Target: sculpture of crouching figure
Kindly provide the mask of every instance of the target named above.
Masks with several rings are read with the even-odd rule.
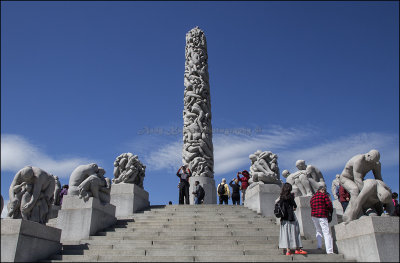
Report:
[[[105,170],[94,163],[90,164],[78,166],[71,174],[69,182],[69,186],[68,195],[76,195],[86,201],[91,197],[98,198],[101,202],[106,203],[110,203],[111,180],[104,177]]]
[[[53,197],[55,186],[55,182],[54,177],[38,167],[27,166],[17,172],[9,189],[9,194],[10,200],[8,206],[8,217],[15,218],[21,218],[43,224],[47,223],[48,219],[48,214]]]

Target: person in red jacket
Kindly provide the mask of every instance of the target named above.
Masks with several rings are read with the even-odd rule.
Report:
[[[331,235],[328,221],[327,216],[328,218],[328,213],[333,211],[332,203],[329,197],[326,193],[326,189],[324,186],[320,186],[317,191],[313,196],[310,201],[311,211],[311,215],[314,225],[316,229],[316,233],[317,243],[318,249],[321,249],[322,245],[322,235],[324,236],[326,251],[327,254],[333,254],[333,241]]]
[[[244,205],[245,195],[246,190],[249,184],[248,183],[249,178],[250,180],[250,175],[248,171],[246,170],[241,171],[243,172],[238,172],[237,175],[237,179],[241,182],[242,198],[242,205]],[[239,174],[242,174],[243,176],[244,177],[240,177]]]
[[[343,210],[344,213],[349,203],[350,197],[350,193],[346,191],[344,187],[341,185],[340,184],[339,191],[339,202],[341,203]]]

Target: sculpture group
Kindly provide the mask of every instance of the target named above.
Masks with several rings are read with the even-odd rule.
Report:
[[[48,222],[51,205],[59,205],[59,194],[61,190],[61,186],[58,177],[51,174],[37,167],[31,166],[26,166],[17,172],[11,184],[9,191],[9,196],[10,200],[7,206],[8,212],[7,217],[15,219],[23,219],[45,224]],[[80,165],[73,170],[69,179],[69,196],[77,196],[85,202],[91,197],[99,199],[104,204],[110,203],[110,194],[112,183],[116,184],[120,183],[135,184],[142,188],[145,174],[145,166],[139,161],[138,156],[131,153],[124,153],[117,157],[114,163],[114,178],[112,181],[108,178],[104,176],[106,172],[103,168],[94,163],[84,165]]]
[[[186,33],[185,63],[184,86],[185,84],[183,118],[184,122],[183,133],[183,144],[182,158],[183,164],[191,170],[193,176],[209,177],[214,178],[214,166],[211,119],[211,113],[210,90],[209,83],[207,47],[206,39],[203,31],[197,27]]]

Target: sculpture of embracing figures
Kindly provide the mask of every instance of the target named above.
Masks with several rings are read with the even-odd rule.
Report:
[[[145,170],[146,166],[142,164],[139,160],[137,155],[133,155],[132,153],[124,153],[119,155],[114,162],[114,177],[111,181],[115,184],[122,183],[130,183],[138,185],[139,187],[143,189],[143,183],[145,175]]]
[[[251,160],[250,173],[251,177],[249,181],[250,187],[251,188],[258,184],[276,184],[281,185],[280,174],[278,164],[277,162],[278,156],[269,151],[264,151],[258,150],[253,154],[249,155],[249,159]]]
[[[53,197],[55,188],[55,180],[53,176],[40,168],[32,166],[26,166],[17,172],[13,180],[9,189],[9,196],[10,200],[7,206],[8,210],[8,217],[16,219],[21,218],[44,224],[48,222],[48,215]]]

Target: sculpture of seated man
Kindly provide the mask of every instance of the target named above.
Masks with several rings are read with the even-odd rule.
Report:
[[[105,203],[109,203],[110,201],[111,182],[109,178],[104,178],[105,171],[103,168],[99,167],[94,163],[90,164],[78,166],[71,174],[69,182],[69,188],[68,195],[76,195],[85,200],[83,201],[87,201],[89,197],[98,198],[101,202]]]
[[[143,182],[145,175],[145,170],[146,166],[142,164],[139,160],[137,155],[133,155],[132,153],[124,153],[117,157],[114,163],[114,177],[112,180],[114,184],[123,183],[130,183],[135,184],[142,188],[143,188]]]
[[[14,218],[22,218],[44,224],[47,222],[47,217],[53,196],[55,187],[55,182],[54,177],[38,167],[27,166],[18,171],[13,180],[10,187],[9,192],[10,201],[8,207],[8,216]],[[32,217],[32,214],[38,214],[38,216]],[[37,212],[40,206],[41,213]]]
[[[249,181],[250,184],[254,183],[269,184],[281,184],[279,177],[279,169],[277,165],[277,155],[273,154],[274,153],[268,151],[262,152],[259,150],[253,154],[249,155],[249,159],[253,162],[252,163],[249,170],[252,177]]]
[[[306,165],[305,160],[296,160],[296,167],[299,170],[292,174],[296,184],[300,190],[303,196],[312,196],[317,190],[321,186],[327,187],[326,186],[322,173],[319,169],[312,165]]]
[[[392,193],[390,189],[383,181],[374,179],[368,179],[363,182],[363,187],[354,202],[350,202],[346,210],[343,215],[343,222],[347,223],[360,217],[366,214],[368,210],[373,210],[376,215],[380,216],[383,212],[383,204],[386,205],[387,212],[389,210],[390,215],[394,215],[394,207],[392,199]]]

